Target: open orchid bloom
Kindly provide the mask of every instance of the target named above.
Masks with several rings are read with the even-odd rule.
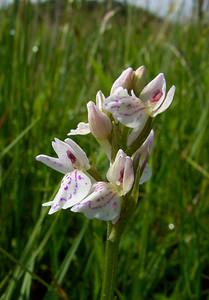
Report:
[[[54,169],[60,172],[65,174],[71,171],[76,168],[88,170],[90,168],[89,161],[85,153],[73,140],[68,138],[64,142],[56,138],[55,139],[52,143],[52,146],[58,157],[59,158],[50,157],[52,156],[42,155],[43,154],[36,156],[36,160],[41,162]]]
[[[161,73],[155,77],[152,81],[145,86],[140,95],[139,98],[141,98],[148,108],[148,113],[153,117],[163,112],[169,107],[172,102],[174,96],[175,90],[175,86],[171,87],[166,96],[166,81],[163,73]]]
[[[175,87],[173,85],[166,95],[166,82],[163,74],[161,73],[144,87],[139,96],[140,97],[136,97],[133,90],[129,94],[127,90],[120,86],[108,97],[104,100],[104,108],[108,111],[112,113],[113,117],[124,125],[130,128],[140,128],[142,123],[144,123],[149,116],[154,117],[160,113],[166,110],[170,105],[173,99],[175,91]]]
[[[50,214],[54,213],[62,208],[65,209],[74,205],[79,202],[87,196],[91,188],[92,184],[90,179],[83,171],[90,169],[89,161],[85,153],[74,141],[70,139],[66,139],[64,142],[56,138],[52,143],[52,146],[58,157],[59,158],[55,158],[45,155],[38,155],[36,158],[37,160],[58,171],[62,173],[66,174],[62,180],[60,188],[53,201],[48,202],[43,204],[43,206],[51,206],[49,213]]]
[[[76,205],[70,209],[74,212],[82,212],[87,217],[91,219],[96,218],[102,220],[115,222],[119,218],[121,209],[121,197],[130,191],[133,185],[134,179],[133,163],[131,158],[124,153],[123,150],[119,150],[116,156],[114,163],[110,167],[107,173],[107,178],[109,181],[109,183],[105,182],[99,182],[94,185],[91,193],[86,198]]]
[[[128,156],[126,155],[124,151],[120,149],[117,154],[115,158],[115,161],[111,164],[106,176],[109,182],[110,182],[119,188],[119,192],[121,195],[125,195],[128,191],[129,192],[132,187],[134,180],[133,164],[132,159]]]

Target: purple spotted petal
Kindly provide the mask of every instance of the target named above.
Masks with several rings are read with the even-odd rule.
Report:
[[[55,170],[64,174],[71,171],[72,169],[70,165],[66,165],[61,162],[58,158],[54,158],[46,155],[38,155],[36,158],[37,161],[39,161]]]
[[[75,170],[71,172],[66,174],[63,179],[59,190],[53,201],[43,204],[43,206],[51,206],[51,209],[49,210],[49,214],[52,214],[61,209],[66,209],[73,206],[81,201],[87,196],[90,191],[92,185],[90,179],[87,175],[82,172],[78,170]]]
[[[171,104],[172,103],[175,92],[175,86],[172,86],[169,90],[165,99],[159,108],[156,109],[153,114],[154,117],[159,114],[165,111]]]
[[[133,94],[131,95],[128,94],[127,90],[126,90],[122,88],[118,88],[116,92],[107,98],[106,99],[104,103],[104,107],[107,111],[112,113],[114,119],[120,122],[124,125],[128,127],[133,128],[138,127],[141,122],[141,119],[145,117],[143,116],[146,114],[145,110],[145,106],[142,101]]]
[[[78,204],[72,207],[70,211],[76,212],[80,212],[84,214],[87,218],[91,219],[95,218],[100,220],[109,221],[113,221],[117,219],[119,217],[121,209],[121,201],[117,194],[112,190],[110,184],[104,182],[100,182],[95,185],[95,188],[93,192],[86,198]]]
[[[150,111],[155,110],[162,104],[165,98],[166,90],[166,82],[163,73],[160,73],[150,82],[145,86],[140,95],[140,99],[141,99],[150,107]]]

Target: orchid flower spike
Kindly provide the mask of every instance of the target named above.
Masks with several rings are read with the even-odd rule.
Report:
[[[74,205],[79,202],[87,196],[91,188],[92,184],[90,178],[84,172],[90,168],[89,161],[84,151],[72,140],[68,138],[64,142],[56,138],[52,143],[52,146],[58,157],[56,158],[45,155],[37,155],[36,160],[41,162],[50,167],[60,172],[65,174],[61,183],[59,190],[54,199],[54,200],[43,204],[43,206],[51,206],[48,214],[52,214],[61,209],[66,209]]]
[[[99,182],[92,186],[92,193],[89,194],[88,197],[83,200],[71,208],[71,211],[76,212],[82,212],[86,217],[90,219],[95,218],[106,221],[111,221],[114,223],[117,221],[120,215],[121,207],[121,197],[128,193],[131,189],[133,185],[134,179],[133,163],[132,159],[123,152],[123,150],[119,150],[116,156],[114,163],[110,167],[107,173],[107,178],[110,183],[104,182]]]

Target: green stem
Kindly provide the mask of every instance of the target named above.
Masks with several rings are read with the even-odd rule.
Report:
[[[110,222],[108,225],[107,234],[106,246],[105,253],[105,259],[104,270],[102,287],[101,300],[112,300],[114,292],[116,281],[117,266],[118,260],[118,253],[120,238],[110,239],[109,238],[110,234],[112,230],[112,226]]]

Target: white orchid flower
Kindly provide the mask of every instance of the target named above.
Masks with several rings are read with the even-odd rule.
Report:
[[[51,206],[48,214],[52,214],[61,209],[66,209],[78,203],[87,196],[91,188],[92,184],[90,178],[84,172],[90,168],[89,161],[84,151],[72,140],[68,138],[64,142],[56,138],[52,143],[52,146],[58,157],[56,158],[45,155],[37,155],[36,160],[41,162],[50,167],[60,172],[65,174],[61,184],[60,188],[53,201],[48,202],[43,204],[43,206]]]
[[[172,102],[174,96],[175,90],[175,86],[172,86],[166,96],[166,83],[163,72],[158,75],[152,81],[145,86],[138,97],[135,95],[132,89],[130,95],[127,90],[120,86],[108,97],[104,100],[104,108],[108,111],[112,113],[113,117],[124,125],[130,128],[136,129],[141,127],[149,117],[154,117],[166,110]]]
[[[107,178],[109,182],[99,182],[93,185],[92,192],[82,201],[71,208],[71,211],[76,212],[82,212],[86,217],[90,219],[95,218],[106,221],[112,221],[113,223],[117,221],[120,215],[121,207],[121,196],[123,196],[130,191],[133,185],[134,179],[133,163],[131,158],[124,153],[123,150],[119,150],[116,156],[114,163],[110,167],[107,173]]]
[[[148,112],[148,114],[152,117],[154,117],[163,112],[171,105],[175,92],[175,86],[173,85],[169,90],[166,96],[166,81],[163,73],[160,73],[149,83],[144,87],[139,97],[145,104],[147,108]]]

